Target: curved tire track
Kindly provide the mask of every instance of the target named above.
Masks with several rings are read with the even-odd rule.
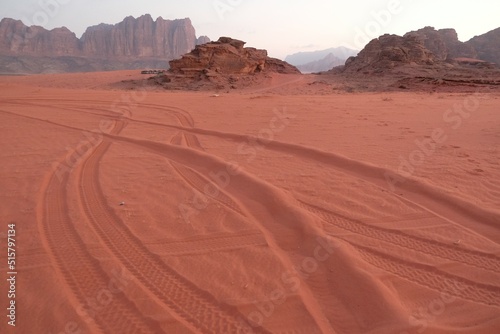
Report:
[[[466,249],[415,236],[409,235],[396,230],[390,230],[366,224],[365,223],[330,213],[326,210],[318,208],[307,203],[301,202],[303,207],[317,216],[325,222],[332,225],[354,233],[396,245],[407,249],[448,260],[466,264],[478,268],[496,273],[500,273],[500,258],[493,255]]]
[[[61,180],[53,173],[45,191],[43,202],[43,216],[40,226],[40,232],[48,246],[48,250],[58,270],[64,278],[68,287],[80,304],[74,307],[78,309],[86,305],[87,300],[96,298],[99,291],[107,291],[109,283],[112,279],[104,272],[98,260],[91,256],[68,215],[66,187],[68,182],[69,175],[65,174]],[[96,312],[94,320],[100,330],[106,333],[157,333],[161,332],[159,324],[142,316],[139,309],[121,293],[114,295],[110,304]]]
[[[500,307],[500,288],[486,284],[476,282],[449,274],[440,271],[432,266],[408,262],[372,249],[351,243],[358,251],[361,255],[363,259],[374,266],[391,273],[401,278],[442,293],[461,298],[476,303],[484,304],[490,306]]]
[[[111,141],[104,141],[83,164],[80,177],[79,193],[84,210],[91,224],[105,245],[122,264],[126,268],[134,275],[143,286],[169,309],[198,331],[204,333],[239,333],[243,331],[252,331],[243,319],[244,318],[235,307],[217,301],[212,295],[198,287],[164,263],[159,257],[149,251],[141,242],[123,223],[107,205],[98,180],[98,167],[100,160],[111,145]],[[267,333],[264,329],[260,328],[252,330],[256,333]]]

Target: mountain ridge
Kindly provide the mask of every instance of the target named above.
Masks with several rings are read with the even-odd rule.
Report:
[[[103,23],[88,27],[80,38],[66,27],[61,27],[48,30],[39,26],[26,26],[22,21],[6,18],[0,20],[0,57],[4,57],[0,63],[0,72],[7,73],[49,73],[65,71],[73,71],[68,65],[68,57],[73,57],[80,63],[88,58],[89,71],[94,71],[114,69],[132,69],[129,64],[139,61],[142,67],[147,66],[147,60],[151,59],[151,66],[157,66],[159,61],[163,61],[164,67],[168,67],[168,61],[179,57],[193,49],[199,40],[196,36],[195,30],[189,18],[170,20],[165,20],[161,16],[154,20],[148,13],[137,18],[129,16],[117,24],[111,24]],[[58,65],[56,61],[51,61],[51,66],[43,68],[42,57],[51,57],[55,60],[60,57],[67,57]],[[75,71],[88,66],[84,65],[79,67]],[[36,57],[40,57],[40,62],[36,62]],[[97,60],[103,61],[101,66]],[[206,36],[200,39],[206,41]]]

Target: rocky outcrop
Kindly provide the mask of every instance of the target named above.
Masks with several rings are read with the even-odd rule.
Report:
[[[473,38],[467,42],[465,44],[473,48],[477,51],[477,56],[479,59],[494,63],[500,65],[500,27],[487,33]]]
[[[395,35],[389,35],[387,34],[371,41],[356,57],[352,57],[347,60],[345,64],[345,71],[354,72],[366,70],[371,71],[381,71],[393,68],[405,64],[423,64],[432,65],[440,58],[425,47],[424,42],[420,36],[413,34],[408,34],[403,37]]]
[[[227,37],[221,37],[218,41],[196,46],[194,50],[178,59],[170,61],[170,73],[186,75],[197,77],[204,75],[232,75],[236,74],[247,75],[262,72],[293,73],[300,73],[298,69],[287,63],[277,59],[269,58],[266,50],[260,50],[253,48],[244,48],[245,42]]]
[[[170,68],[166,75],[156,82],[165,84],[168,89],[208,89],[237,88],[250,85],[260,78],[270,73],[291,74],[301,74],[297,68],[281,60],[268,57],[267,51],[254,48],[244,47],[245,42],[227,37],[221,37],[218,41],[196,46],[194,50],[178,59],[170,61]]]
[[[469,58],[476,58],[477,54],[476,50],[468,44],[459,41],[457,33],[454,29],[443,29],[437,30],[432,27],[425,27],[425,28],[415,31],[407,33],[405,36],[413,35],[421,38],[425,47],[429,50],[440,60],[449,60],[460,57]]]
[[[351,72],[365,71],[378,73],[406,65],[447,65],[472,67],[480,69],[497,67],[492,63],[500,63],[500,29],[474,39],[465,43],[459,41],[456,31],[452,29],[445,29],[437,30],[431,27],[425,28],[407,33],[403,37],[395,35],[385,35],[373,40],[355,57],[349,58],[345,64],[344,71]]]
[[[29,59],[29,64],[34,66],[27,66],[23,72],[33,73],[57,71],[57,61],[52,61],[53,66],[45,71],[41,62],[38,66],[34,57],[75,57],[75,63],[81,63],[82,58],[91,58],[91,70],[106,70],[111,62],[117,62],[113,68],[126,69],[137,60],[143,65],[147,59],[151,60],[151,66],[156,65],[159,61],[163,61],[163,67],[168,67],[168,61],[179,57],[194,48],[197,41],[194,28],[189,18],[178,20],[165,20],[160,17],[154,21],[150,15],[145,15],[138,18],[128,17],[116,25],[102,24],[88,28],[79,40],[74,33],[65,28],[57,28],[50,31],[38,26],[27,27],[21,21],[5,18],[0,23],[0,56],[9,56],[2,64],[9,63],[8,68],[0,67],[0,72],[15,73],[11,70],[19,67],[19,63],[14,63],[12,59],[22,63],[24,59]],[[64,58],[61,62],[61,71],[68,71],[68,58]],[[36,68],[38,72],[29,72]],[[202,42],[208,37],[201,37]],[[97,65],[101,59],[102,66]]]

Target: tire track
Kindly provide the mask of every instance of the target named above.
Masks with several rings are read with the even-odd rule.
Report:
[[[65,175],[60,182],[54,172],[44,192],[43,207],[43,218],[39,224],[40,232],[47,246],[48,251],[56,265],[57,269],[66,282],[69,289],[78,301],[78,305],[74,305],[77,310],[86,305],[87,301],[95,298],[99,291],[108,291],[108,282],[113,281],[103,270],[98,260],[91,256],[67,213],[68,209],[66,201],[67,196],[66,191],[69,175]],[[159,324],[142,316],[140,310],[122,293],[114,295],[110,304],[96,312],[93,318],[97,327],[104,333],[158,333],[162,332]]]
[[[126,268],[134,275],[143,286],[147,290],[170,310],[198,331],[204,333],[236,333],[251,330],[237,308],[217,301],[212,295],[198,287],[164,263],[157,255],[151,253],[142,243],[123,223],[107,205],[98,180],[98,166],[101,158],[111,145],[111,141],[104,141],[83,164],[80,177],[79,194],[86,215],[97,234],[104,244],[122,264]],[[254,329],[255,333],[267,333],[263,328]]]
[[[202,194],[215,200],[235,212],[245,217],[246,215],[239,205],[228,195],[222,191],[222,189],[211,181],[192,169],[182,164],[169,160],[168,160],[170,164],[181,178],[192,187]],[[187,135],[183,132],[180,132],[173,136],[170,142],[172,144],[180,146],[185,142],[188,147],[202,151],[204,151],[196,136],[191,134]]]
[[[213,199],[217,201],[226,207],[239,214],[244,217],[248,217],[241,208],[230,196],[225,193],[214,183],[207,179],[203,176],[197,172],[190,168],[184,165],[171,161],[169,162],[175,170],[185,181],[199,192],[204,195]]]
[[[401,189],[409,192],[416,199],[410,200],[405,197],[393,194],[405,202],[416,205],[424,210],[434,214],[442,212],[453,216],[454,221],[448,217],[444,218],[458,226],[469,228],[494,242],[500,234],[497,227],[497,223],[499,215],[498,210],[492,210],[483,208],[459,198],[444,193],[436,188],[412,179],[400,185]],[[293,154],[309,159],[327,164],[344,172],[348,175],[363,179],[386,192],[383,183],[386,187],[385,172],[393,175],[391,171],[362,162],[354,160],[335,154],[295,144],[273,141],[266,144],[266,149]],[[134,120],[130,120],[134,121],[177,129],[239,142],[258,139],[250,136],[193,128],[188,128],[152,122]],[[144,140],[136,140],[128,137],[112,136],[103,133],[104,136],[120,141],[131,143],[157,151],[162,145],[158,143]],[[83,129],[33,117],[10,112],[4,110],[0,110],[2,112],[55,125],[73,130],[84,131]],[[426,205],[419,204],[419,200],[425,201]]]
[[[442,272],[432,266],[408,262],[378,251],[362,246],[348,242],[356,248],[364,260],[378,268],[391,273],[401,278],[442,293],[461,298],[465,300],[490,306],[500,307],[500,288],[493,286],[473,281]]]
[[[362,222],[333,214],[321,208],[316,207],[307,203],[300,202],[303,207],[317,216],[325,222],[329,224],[357,234],[393,244],[408,249],[436,257],[448,260],[462,263],[485,270],[500,273],[500,258],[493,255],[471,250],[465,249],[416,236],[409,235],[396,230],[390,230],[366,224]]]

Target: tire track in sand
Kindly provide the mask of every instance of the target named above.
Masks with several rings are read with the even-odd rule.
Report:
[[[169,160],[168,160],[170,164],[174,169],[184,180],[188,184],[202,194],[215,200],[230,209],[244,217],[247,217],[240,205],[239,205],[217,185],[204,176],[190,168],[182,164]],[[174,145],[183,146],[184,142],[186,147],[204,151],[198,139],[195,135],[182,132],[177,132],[171,139],[170,143]]]
[[[133,233],[127,228],[110,207],[108,207],[98,181],[98,167],[102,157],[113,142],[105,139],[82,165],[79,188],[80,199],[87,217],[97,234],[104,244],[119,261],[136,277],[139,282],[147,291],[192,328],[202,333],[238,333],[252,330],[241,315],[236,307],[220,302],[208,292],[200,289],[190,281],[163,262],[156,254],[151,253]],[[268,333],[262,328],[254,328],[253,333]]]
[[[349,243],[356,248],[364,260],[372,265],[406,280],[442,293],[457,297],[476,303],[484,304],[490,306],[500,307],[500,288],[491,285],[480,283],[456,276],[440,271],[432,266],[405,261],[379,251],[362,246]]]
[[[39,222],[39,229],[45,245],[58,271],[65,281],[72,294],[77,301],[76,309],[80,310],[101,291],[108,291],[111,279],[102,268],[100,262],[89,253],[85,244],[78,233],[68,214],[68,207],[66,202],[69,174],[64,174],[60,180],[54,171],[50,177],[44,193],[42,203],[42,218]],[[143,316],[138,308],[122,293],[114,294],[109,305],[97,311],[89,322],[105,333],[158,333],[162,332],[158,323]]]
[[[317,216],[325,222],[331,225],[348,231],[354,233],[382,241],[421,253],[448,260],[465,264],[488,271],[500,273],[500,259],[494,255],[466,249],[432,240],[410,235],[396,230],[390,230],[375,226],[369,225],[357,220],[351,219],[338,215],[304,202],[300,202],[303,207]]]
[[[365,246],[351,240],[345,236],[334,235],[335,237],[345,241],[355,248],[366,262],[378,268],[391,273],[410,282],[472,302],[493,306],[500,307],[500,287],[477,282],[444,272],[430,265],[407,261],[373,248]],[[484,259],[485,254],[468,250],[453,248],[455,252],[460,253],[452,258],[444,257],[455,253],[448,251],[448,245],[417,237],[410,236],[397,231],[390,231],[333,215],[327,211],[301,202],[301,206],[308,210],[325,222],[353,233],[383,241],[405,248],[454,261],[461,262],[479,257]]]

